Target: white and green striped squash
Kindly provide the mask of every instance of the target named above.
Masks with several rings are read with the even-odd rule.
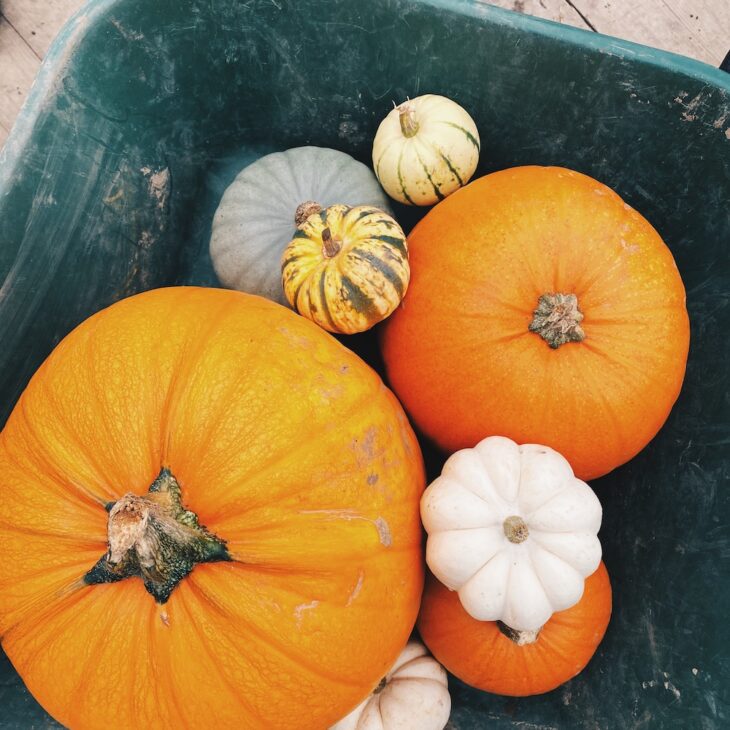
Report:
[[[225,287],[260,295],[286,305],[287,301],[282,290],[280,262],[282,254],[297,229],[297,214],[311,209],[313,200],[323,208],[338,202],[353,205],[368,205],[389,210],[388,201],[372,171],[365,165],[345,153],[333,149],[305,146],[266,155],[242,170],[226,190],[214,215],[210,243],[210,253],[214,269],[220,281]]]
[[[296,311],[330,332],[349,334],[365,331],[391,314],[405,296],[410,276],[406,237],[398,223],[382,210],[369,206],[351,207],[340,203],[311,215],[300,226],[284,253],[281,264],[283,288],[288,301]]]
[[[381,123],[376,134],[373,147],[373,164],[377,178],[389,196],[402,203],[410,205],[433,205],[467,183],[476,169],[480,151],[480,137],[475,123],[469,114],[457,103],[443,96],[428,94],[407,101],[394,108]]]

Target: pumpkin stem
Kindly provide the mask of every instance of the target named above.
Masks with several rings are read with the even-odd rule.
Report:
[[[498,619],[496,622],[498,628],[502,634],[519,646],[531,644],[536,642],[542,628],[532,631],[519,631],[510,627]]]
[[[531,332],[538,334],[553,350],[569,342],[580,342],[584,340],[585,333],[580,324],[584,317],[578,308],[578,301],[575,294],[547,293],[539,296],[537,309],[533,313],[533,318],[528,328]]]
[[[325,258],[332,258],[338,254],[341,249],[342,245],[340,240],[332,237],[330,228],[326,227],[322,232],[323,251]]]
[[[295,212],[295,224],[298,229],[311,215],[320,213],[322,209],[321,205],[314,201],[310,200],[302,203],[298,206]]]
[[[383,677],[373,691],[373,694],[376,695],[383,691],[387,684],[387,677]]]
[[[108,551],[83,578],[87,585],[116,582],[129,577],[141,577],[148,592],[161,604],[165,603],[178,583],[189,574],[197,563],[231,560],[225,542],[199,524],[197,516],[183,507],[181,489],[176,479],[168,469],[163,468],[150,487],[147,495],[141,496],[129,493],[116,502],[108,504]]]
[[[400,124],[403,135],[407,138],[411,138],[416,135],[419,129],[419,125],[416,118],[415,110],[412,105],[406,103],[398,106]]]
[[[508,540],[515,544],[519,544],[525,541],[529,536],[529,529],[522,517],[515,515],[506,518],[503,523],[503,527],[504,533]]]

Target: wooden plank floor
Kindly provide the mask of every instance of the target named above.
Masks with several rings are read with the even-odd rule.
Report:
[[[491,4],[586,29],[611,35],[682,54],[718,66],[730,48],[730,0],[488,0]],[[0,147],[4,143],[31,85],[49,45],[64,22],[84,4],[85,0],[0,0]]]

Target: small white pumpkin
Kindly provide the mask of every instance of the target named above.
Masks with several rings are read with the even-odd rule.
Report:
[[[389,212],[388,201],[371,170],[345,153],[330,149],[308,146],[266,155],[242,170],[226,190],[214,215],[210,243],[210,254],[215,271],[222,284],[226,287],[263,296],[289,307],[281,282],[281,257],[299,225],[312,213],[338,203],[376,207]]]
[[[425,491],[421,501],[422,521],[428,534],[426,556],[429,567],[436,577],[451,590],[457,590],[464,609],[477,620],[500,621],[516,631],[538,631],[554,612],[564,610],[576,604],[582,596],[585,579],[597,569],[601,558],[601,547],[597,535],[602,519],[601,505],[591,488],[575,476],[568,462],[550,447],[529,444],[520,446],[506,437],[488,437],[474,448],[458,451],[447,460],[441,474]]]
[[[347,716],[329,730],[443,730],[448,721],[451,705],[446,672],[419,641],[410,641],[389,672],[383,679],[373,693]]]
[[[443,96],[428,94],[405,102],[394,108],[381,123],[376,134],[373,147],[373,165],[377,176],[388,195],[402,203],[413,205],[433,205],[467,183],[477,167],[480,149],[479,133],[471,116],[457,103]]]

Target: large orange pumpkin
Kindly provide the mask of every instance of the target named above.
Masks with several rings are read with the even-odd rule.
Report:
[[[459,190],[429,212],[408,238],[412,282],[403,304],[385,324],[382,347],[390,383],[418,427],[448,452],[471,447],[487,436],[504,435],[518,442],[547,444],[566,457],[580,479],[601,476],[636,455],[660,429],[679,393],[685,370],[689,337],[684,288],[671,253],[652,226],[608,188],[590,177],[561,168],[520,167],[488,175]]]
[[[584,593],[579,603],[568,609],[554,614],[538,632],[516,632],[500,622],[475,620],[464,610],[456,592],[450,591],[429,573],[418,622],[418,629],[424,641],[436,659],[453,674],[465,682],[479,689],[501,695],[524,696],[544,693],[556,688],[582,671],[594,654],[606,631],[611,615],[611,586],[605,566],[602,562],[596,571],[586,579]]]
[[[0,437],[0,632],[5,650],[36,699],[62,723],[73,728],[322,728],[338,720],[368,695],[398,656],[416,620],[423,579],[418,501],[425,483],[419,448],[399,404],[371,369],[312,323],[271,302],[238,292],[172,287],[147,293],[117,303],[84,322],[57,347],[27,387]]]

